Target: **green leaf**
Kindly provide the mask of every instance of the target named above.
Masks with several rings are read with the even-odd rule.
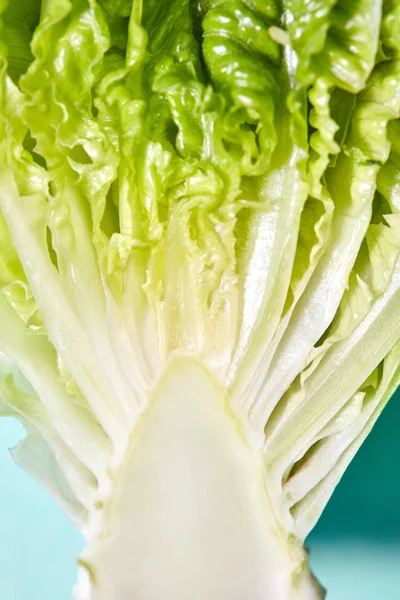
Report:
[[[87,509],[79,502],[60,468],[59,461],[54,456],[50,448],[41,435],[31,427],[27,426],[28,435],[14,447],[11,451],[12,456],[16,464],[22,468],[38,482],[57,502],[78,529],[84,530],[88,515]]]
[[[30,45],[34,32],[40,22],[41,0],[4,0],[0,5],[1,44],[5,50],[1,49],[0,56],[7,57],[8,65],[8,72],[13,81],[17,81],[25,73],[33,59]]]

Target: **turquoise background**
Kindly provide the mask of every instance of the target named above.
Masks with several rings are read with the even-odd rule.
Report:
[[[320,581],[327,587],[329,600],[396,600],[400,595],[400,393],[388,405],[374,429],[343,478],[318,525],[308,540],[311,551],[311,564]],[[82,547],[82,540],[58,507],[34,481],[14,464],[6,448],[14,445],[23,435],[22,427],[10,419],[0,419],[0,600],[71,600],[71,592],[76,574],[74,558],[78,556]]]

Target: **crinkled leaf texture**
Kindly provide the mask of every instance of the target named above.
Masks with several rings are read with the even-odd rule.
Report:
[[[15,460],[42,483],[83,531],[98,531],[121,465],[147,414],[156,385],[176,360],[189,356],[204,368],[226,394],[227,409],[247,445],[259,460],[277,524],[300,544],[314,525],[344,471],[397,386],[400,367],[400,12],[397,0],[275,0],[8,0],[0,0],[0,413],[20,419],[29,434],[12,452]]]

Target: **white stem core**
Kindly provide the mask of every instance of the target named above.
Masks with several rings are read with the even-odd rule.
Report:
[[[88,545],[81,563],[86,567],[76,590],[76,599],[106,600],[307,600],[321,598],[321,591],[309,572],[305,553],[296,540],[279,525],[266,489],[261,456],[249,447],[241,431],[240,425],[231,412],[225,393],[202,366],[190,359],[179,359],[171,363],[154,393],[149,408],[138,425],[125,461],[115,476],[112,496],[106,501],[99,517],[95,517],[96,526],[89,530]]]

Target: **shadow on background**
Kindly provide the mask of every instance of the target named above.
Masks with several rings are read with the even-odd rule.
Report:
[[[307,540],[310,551],[311,568],[328,591],[327,600],[395,600],[400,598],[400,390],[388,405],[341,480],[316,527]]]
[[[400,543],[400,389],[385,408],[372,431],[349,466],[308,541],[312,545],[314,541],[343,539],[344,538],[375,540]]]

